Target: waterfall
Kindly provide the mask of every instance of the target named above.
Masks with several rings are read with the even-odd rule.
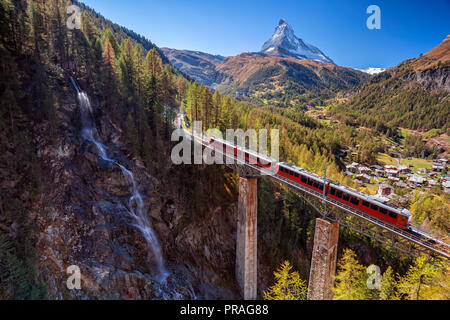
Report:
[[[161,282],[167,278],[168,274],[165,268],[161,248],[156,234],[151,226],[150,220],[146,212],[143,199],[140,193],[132,171],[127,169],[115,160],[108,157],[107,152],[107,147],[102,143],[93,118],[91,104],[89,98],[86,93],[80,90],[73,78],[71,78],[73,84],[78,93],[78,98],[80,106],[81,119],[82,129],[81,134],[83,139],[92,143],[97,147],[97,155],[104,160],[118,166],[126,179],[131,186],[131,195],[128,201],[128,209],[130,214],[133,218],[134,222],[133,226],[137,228],[142,234],[153,252],[158,272],[158,280]]]

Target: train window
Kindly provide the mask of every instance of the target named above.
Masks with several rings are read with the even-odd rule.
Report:
[[[359,198],[354,197],[352,196],[350,200],[351,203],[355,205],[358,205],[359,203]]]
[[[294,176],[294,172],[290,170],[289,169],[289,174],[292,176]]]
[[[368,208],[369,208],[370,204],[370,203],[364,200],[363,199],[362,205]]]
[[[397,219],[397,213],[389,211],[389,216],[394,219]]]
[[[319,183],[319,189],[323,190],[323,183]]]
[[[317,189],[319,188],[319,183],[316,181],[314,181],[314,188],[318,188]]]
[[[308,185],[312,186],[313,182],[312,179],[308,178],[307,183]]]
[[[350,196],[346,193],[344,193],[343,196],[343,200],[348,201],[349,201]]]
[[[300,175],[296,172],[294,172],[294,176],[297,178],[299,178]]]
[[[247,153],[245,153],[245,157],[249,158],[249,154]]]
[[[374,204],[370,204],[370,208],[373,210],[378,211],[378,206]]]
[[[340,198],[342,198],[342,196],[343,192],[339,190],[336,191],[336,196]]]
[[[307,177],[302,175],[301,178],[301,182],[306,183],[307,183]]]
[[[380,207],[379,210],[379,212],[383,214],[387,214],[387,209],[386,209],[382,207]]]
[[[331,188],[329,193],[332,195],[335,195],[336,189],[332,187]]]

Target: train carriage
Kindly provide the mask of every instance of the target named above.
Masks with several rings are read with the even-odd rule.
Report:
[[[211,138],[206,143],[214,148],[220,150],[224,153],[237,159],[241,159],[247,163],[271,170],[276,174],[300,184],[321,193],[325,192],[326,196],[337,201],[360,210],[381,220],[397,226],[403,229],[408,229],[411,216],[411,213],[406,209],[397,206],[391,203],[383,201],[374,197],[335,182],[325,181],[323,177],[303,169],[284,162],[278,162],[271,158],[260,154],[254,151],[241,147],[237,147],[233,143],[219,139]]]

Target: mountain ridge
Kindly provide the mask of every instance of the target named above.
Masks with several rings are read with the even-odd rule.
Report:
[[[382,123],[389,127],[402,127],[414,130],[424,130],[439,129],[446,133],[450,128],[450,43],[448,35],[440,44],[418,57],[406,60],[396,66],[374,76],[345,102],[331,112],[342,121],[355,122],[370,127],[379,127],[378,123]]]
[[[289,96],[298,96],[310,91],[317,97],[331,98],[334,94],[340,90],[350,89],[361,84],[369,78],[369,74],[353,68],[338,66],[318,48],[305,42],[301,39],[295,36],[293,28],[285,20],[281,19],[278,24],[272,37],[263,44],[261,51],[257,52],[244,52],[235,56],[225,57],[196,51],[161,48],[161,50],[172,64],[195,79],[224,93],[233,94],[241,94],[263,99],[265,95],[279,94],[284,91],[289,91]]]
[[[210,86],[212,86],[216,80],[217,74],[215,67],[219,64],[226,58],[220,55],[214,55],[198,51],[188,50],[180,50],[163,47],[164,48],[160,48],[161,52],[165,55],[170,62],[181,71],[184,72],[196,80]]]

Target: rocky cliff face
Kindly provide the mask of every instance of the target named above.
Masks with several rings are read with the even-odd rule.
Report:
[[[73,96],[57,110],[61,131],[56,140],[50,141],[46,133],[49,129],[45,123],[34,128],[34,142],[38,148],[43,170],[42,194],[30,213],[39,228],[35,246],[39,255],[39,265],[53,299],[188,299],[203,298],[238,298],[233,279],[234,257],[234,242],[232,236],[235,226],[233,208],[226,210],[218,206],[211,205],[209,218],[197,221],[183,206],[182,199],[166,182],[149,174],[139,158],[131,158],[122,142],[122,131],[109,117],[94,107],[98,128],[103,140],[116,159],[133,172],[144,200],[146,210],[151,217],[152,225],[158,235],[164,254],[166,266],[170,274],[165,282],[159,283],[156,278],[153,253],[144,240],[140,231],[135,228],[126,207],[126,202],[130,195],[130,184],[117,167],[100,159],[95,152],[95,146],[81,139],[78,106]],[[82,290],[68,290],[66,284],[68,276],[66,270],[71,264],[80,267],[82,278]]]
[[[436,90],[444,90],[450,94],[450,67],[445,67],[443,68],[432,68],[424,70],[416,70],[415,72],[406,74],[402,78],[402,80],[415,82],[419,84],[424,88],[429,91]]]

